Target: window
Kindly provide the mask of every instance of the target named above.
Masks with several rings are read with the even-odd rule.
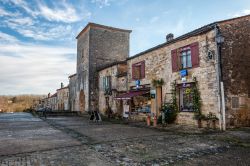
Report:
[[[186,84],[185,87],[181,87],[180,92],[180,110],[186,112],[194,111],[193,110],[193,103],[192,88],[191,84]]]
[[[187,50],[185,50],[181,52],[181,65],[182,69],[188,68],[192,67],[191,56],[191,50],[189,49]]]
[[[145,78],[145,61],[141,61],[143,62],[136,63],[132,65],[132,78],[135,80],[137,80]]]
[[[191,44],[187,46],[173,50],[171,52],[172,70],[172,72],[177,72],[182,69],[189,68],[193,67],[191,68],[199,67],[199,43],[198,42]]]
[[[239,98],[237,97],[232,97],[231,104],[233,109],[235,109],[239,108]]]
[[[103,79],[103,90],[106,91],[111,91],[111,76],[104,76]]]

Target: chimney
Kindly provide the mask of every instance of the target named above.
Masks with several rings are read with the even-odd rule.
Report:
[[[61,83],[61,88],[65,87],[64,86],[62,82]]]
[[[170,33],[166,35],[166,41],[168,42],[174,39],[174,35],[171,33]]]
[[[48,98],[50,98],[50,93],[48,93]]]

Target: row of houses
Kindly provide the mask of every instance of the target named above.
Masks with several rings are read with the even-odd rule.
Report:
[[[35,108],[38,110],[38,109],[42,109],[46,108],[50,110],[57,111],[69,111],[69,88],[68,86],[64,87],[63,83],[61,83],[61,87],[55,91],[57,92],[51,95],[50,92],[46,97],[39,101],[40,102],[36,104]]]
[[[240,17],[216,22],[209,24],[174,39],[174,34],[167,34],[165,42],[133,56],[129,56],[129,41],[131,30],[121,29],[97,24],[93,23],[89,23],[77,36],[77,56],[76,73],[69,77],[69,86],[57,90],[57,97],[55,106],[55,110],[65,110],[78,111],[81,113],[96,110],[105,115],[110,110],[115,114],[119,116],[128,116],[132,119],[139,120],[145,119],[149,114],[159,118],[162,105],[175,101],[178,109],[178,114],[175,123],[191,125],[196,125],[197,121],[193,118],[199,104],[201,115],[212,115],[218,119],[217,126],[222,129],[232,126],[243,125],[250,125],[250,15]],[[61,91],[65,91],[68,100],[62,100]],[[55,97],[56,95],[52,95],[49,99]],[[196,88],[196,94],[193,93]]]

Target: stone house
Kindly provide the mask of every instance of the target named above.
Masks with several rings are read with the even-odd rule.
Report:
[[[135,116],[146,117],[147,113],[152,113],[159,117],[161,105],[170,101],[174,87],[179,111],[176,123],[181,124],[196,125],[197,121],[194,118],[194,103],[191,91],[196,87],[199,89],[201,101],[201,113],[204,115],[211,113],[219,119],[217,126],[224,130],[226,126],[245,125],[250,125],[250,94],[249,96],[250,88],[249,79],[250,73],[249,69],[250,61],[249,47],[250,43],[250,15],[222,21],[215,22],[197,29],[193,31],[176,38],[171,34],[166,36],[166,42],[155,47],[151,48],[131,57],[127,58],[127,93],[122,94],[112,98],[114,99],[129,100],[130,110],[131,115]],[[99,78],[114,67],[112,66],[99,71]],[[161,86],[154,86],[152,82],[161,82]],[[104,93],[99,90],[99,94]],[[103,106],[103,102],[98,108]]]
[[[79,111],[79,96],[77,96],[77,76],[78,75],[74,74],[72,75],[71,75],[67,78],[69,78],[69,109],[72,111]]]
[[[99,83],[99,97],[98,102],[99,110],[102,114],[106,114],[108,107],[111,108],[112,112],[114,113],[121,114],[122,112],[122,101],[118,100],[114,100],[115,97],[121,94],[126,93],[127,89],[127,65],[126,61],[122,61],[120,62],[116,62],[98,69],[99,73],[99,79],[98,77]]]
[[[115,62],[122,61],[126,60],[129,54],[129,38],[131,31],[102,25],[93,23],[89,23],[76,37],[77,41],[77,51],[76,86],[76,93],[75,97],[80,102],[77,104],[79,107],[78,111],[82,112],[97,109],[98,101],[98,74],[97,69]]]
[[[53,111],[58,110],[57,105],[58,107],[57,102],[57,93],[54,93],[54,94],[48,97],[48,107]]]
[[[57,89],[57,107],[58,111],[65,111],[69,110],[69,88],[67,85],[65,88],[61,82],[61,88],[59,89]]]

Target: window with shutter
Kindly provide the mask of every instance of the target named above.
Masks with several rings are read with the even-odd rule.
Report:
[[[200,43],[196,42],[192,44],[181,48],[177,49],[171,51],[172,65],[172,72],[176,72],[180,70],[181,69],[183,69],[199,67],[199,44]]]
[[[192,66],[193,68],[198,67],[199,67],[199,43],[197,42],[195,43],[194,43],[190,45],[191,51],[191,56]]]
[[[172,68],[172,72],[177,72],[179,70],[178,67],[178,58],[177,49],[173,50],[171,52]]]
[[[145,61],[142,61],[138,63],[132,65],[132,79],[137,80],[145,78]]]

